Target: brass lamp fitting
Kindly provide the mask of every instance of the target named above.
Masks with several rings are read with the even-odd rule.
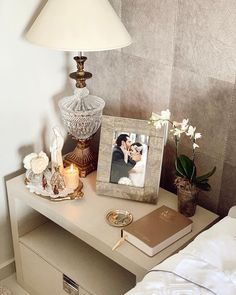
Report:
[[[83,56],[75,56],[74,59],[76,61],[77,65],[77,71],[72,73],[68,76],[73,79],[76,80],[76,87],[79,88],[84,88],[86,85],[86,80],[91,78],[92,76],[93,75],[89,72],[84,71],[84,64],[87,59],[87,57]]]

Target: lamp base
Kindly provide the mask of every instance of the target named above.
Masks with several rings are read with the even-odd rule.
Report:
[[[79,139],[75,148],[73,152],[68,153],[64,158],[64,163],[66,164],[70,164],[72,163],[77,165],[79,172],[79,176],[83,178],[87,176],[90,173],[96,170],[97,168],[97,164],[98,158],[97,153],[93,151],[91,147],[91,143],[93,138],[93,136],[89,137],[89,138],[82,140]]]

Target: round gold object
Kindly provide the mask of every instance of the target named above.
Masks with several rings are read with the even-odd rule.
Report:
[[[122,227],[126,226],[132,222],[133,221],[133,217],[131,213],[126,210],[118,209],[114,210],[113,210],[107,213],[106,218],[107,222],[111,225],[117,227]]]

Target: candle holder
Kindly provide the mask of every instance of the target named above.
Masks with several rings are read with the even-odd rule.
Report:
[[[71,164],[71,165],[65,168],[64,171],[64,179],[66,187],[69,188],[76,190],[79,184],[79,171],[78,169],[75,165]]]

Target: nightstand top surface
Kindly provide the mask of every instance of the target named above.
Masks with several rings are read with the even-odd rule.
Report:
[[[146,272],[175,252],[189,242],[198,234],[212,224],[218,219],[217,215],[197,205],[196,214],[191,218],[193,221],[193,231],[160,252],[153,257],[149,257],[133,246],[126,242],[114,251],[111,250],[120,237],[120,228],[110,226],[106,221],[105,217],[108,212],[113,209],[124,209],[130,211],[133,215],[135,221],[159,207],[165,205],[173,209],[177,210],[177,199],[176,195],[160,188],[158,196],[158,201],[156,205],[115,198],[104,196],[98,196],[95,191],[96,173],[89,174],[86,178],[81,179],[84,185],[83,191],[84,195],[83,199],[64,201],[56,203],[31,193],[24,185],[24,174],[7,181],[8,195],[9,198],[17,198],[24,202],[28,205],[65,229],[108,257],[136,275],[138,279],[143,277]]]

